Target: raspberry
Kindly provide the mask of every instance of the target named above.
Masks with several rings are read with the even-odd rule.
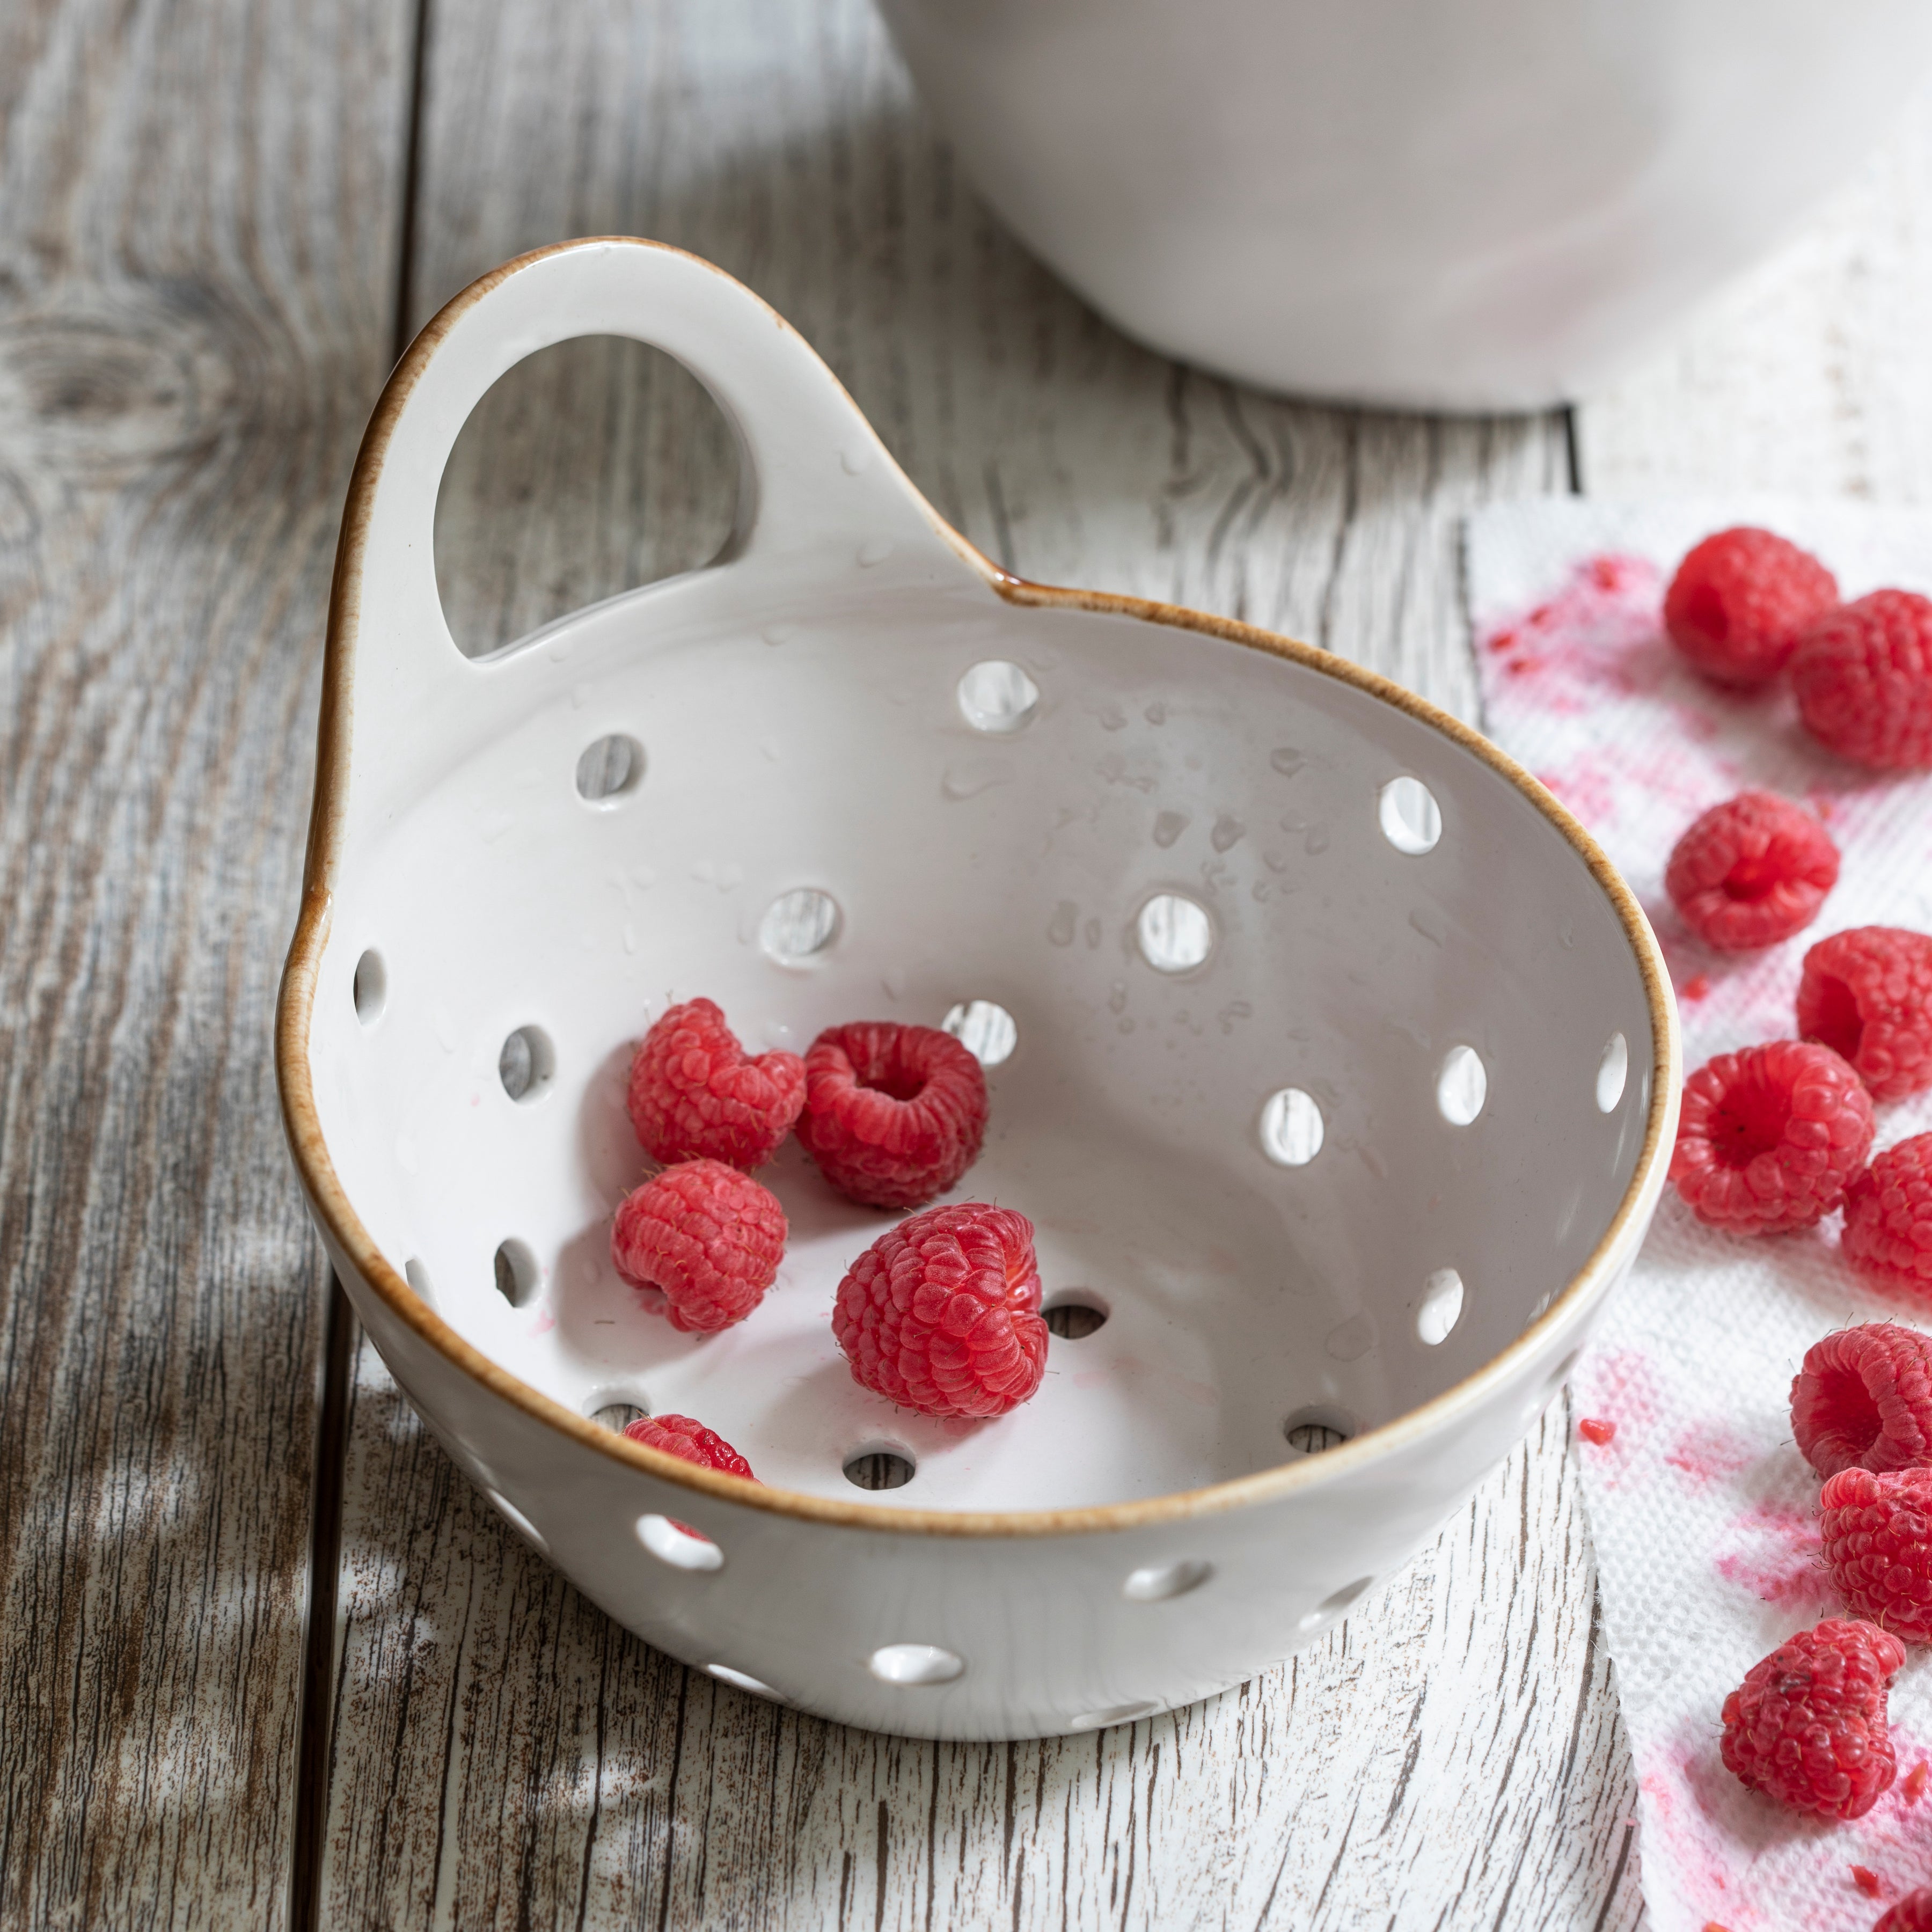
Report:
[[[628,1082],[627,1107],[639,1141],[655,1160],[668,1163],[704,1157],[748,1171],[770,1160],[790,1130],[804,1101],[804,1064],[797,1055],[778,1050],[748,1058],[713,1001],[700,998],[670,1008],[652,1025],[634,1057]]]
[[[1932,1302],[1932,1132],[1909,1138],[1882,1153],[1846,1187],[1842,1244],[1846,1256],[1860,1274],[1878,1286]]]
[[[1876,1101],[1900,1100],[1932,1084],[1932,937],[1901,928],[1874,926],[1850,929],[1817,943],[1805,956],[1796,1002],[1797,1026],[1802,1036],[1828,1046],[1853,1066]]]
[[[1791,1418],[1797,1446],[1814,1469],[1828,1478],[1852,1467],[1879,1473],[1932,1465],[1932,1339],[1896,1324],[1873,1322],[1828,1334],[1808,1351],[1791,1390]]]
[[[1875,1924],[1871,1932],[1932,1932],[1932,1888],[1919,1888],[1894,1904]]]
[[[812,1044],[806,1058],[806,1108],[797,1122],[798,1137],[833,1186],[861,1204],[893,1208],[919,1207],[957,1182],[980,1151],[988,1108],[984,1074],[973,1054],[951,1035],[935,1029],[886,1022],[859,1022],[826,1030]]]
[[[1698,1218],[1708,1225],[1748,1235],[1779,1232],[1812,1225],[1839,1204],[1846,1184],[1863,1165],[1874,1132],[1871,1099],[1850,1067],[1828,1046],[1780,1040],[1713,1059],[1687,1079],[1670,1177]]]
[[[1748,790],[1702,814],[1681,837],[1671,855],[1665,876],[1666,890],[1687,923],[1700,938],[1718,950],[1735,951],[1766,946],[1788,938],[1810,922],[1838,877],[1839,857],[1835,845],[1815,818],[1796,805],[1770,794]]]
[[[1844,1468],[1826,1481],[1821,1496],[1821,1524],[1825,1562],[1847,1608],[1910,1642],[1932,1642],[1932,1468],[1912,1468],[1874,1474],[1861,1467]]]
[[[1804,629],[1792,659],[1792,677],[1802,723],[1826,748],[1852,762],[1880,770],[1932,769],[1932,601],[1915,593],[1885,589],[1825,614]]]
[[[1757,686],[1775,676],[1790,656],[1802,627],[1838,603],[1838,586],[1832,573],[1809,554],[1768,531],[1747,526],[1729,530],[1703,539],[1684,557],[1666,594],[1664,622],[1670,637],[1697,669],[1715,681],[1739,686]]]
[[[832,1318],[835,1334],[859,1383],[892,1401],[933,1416],[981,1418],[1001,1414],[1033,1396],[1043,1376],[1049,1336],[1039,1312],[1041,1293],[1030,1220],[1015,1210],[970,1202],[931,1208],[890,1228],[859,1258],[840,1283]]]
[[[1905,1659],[1899,1641],[1868,1622],[1829,1618],[1788,1640],[1754,1666],[1723,1705],[1722,1761],[1745,1785],[1791,1808],[1846,1820],[1864,1815],[1893,1780],[1896,1766],[1887,1724],[1887,1682]]]
[[[704,1468],[736,1475],[755,1482],[756,1479],[746,1460],[716,1432],[690,1418],[676,1414],[641,1418],[628,1425],[622,1432],[627,1438]]]
[[[756,1180],[716,1160],[699,1160],[670,1167],[628,1195],[617,1210],[611,1236],[611,1256],[618,1274],[633,1288],[661,1289],[666,1298],[665,1313],[672,1326],[682,1332],[716,1331],[742,1320],[756,1306],[774,1279],[788,1231],[785,1216],[776,1197]]]

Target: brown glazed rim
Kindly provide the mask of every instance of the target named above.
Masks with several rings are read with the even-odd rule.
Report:
[[[1480,1369],[1431,1400],[1324,1454],[1203,1488],[1118,1504],[1034,1511],[943,1511],[834,1501],[702,1469],[591,1422],[520,1380],[478,1350],[423,1302],[379,1251],[343,1190],[322,1133],[310,1077],[309,1037],[317,976],[330,926],[351,735],[352,638],[358,626],[364,556],[375,489],[404,402],[452,326],[484,293],[527,266],[554,254],[617,247],[664,248],[633,237],[574,240],[532,252],[494,269],[454,298],[422,331],[391,375],[370,420],[351,478],[332,582],[320,716],[318,764],[301,910],[279,994],[276,1025],[277,1068],[285,1124],[296,1165],[315,1211],[337,1246],[394,1316],[465,1374],[578,1444],[686,1490],[742,1508],[865,1531],[954,1537],[1045,1535],[1127,1530],[1257,1504],[1341,1478],[1473,1410],[1538,1348],[1541,1337],[1587,1298],[1610,1266],[1666,1152],[1662,1140],[1680,1071],[1673,1004],[1656,940],[1629,890],[1583,827],[1526,770],[1458,720],[1385,678],[1316,649],[1244,623],[1135,597],[1036,585],[1002,572],[937,515],[895,464],[891,472],[951,547],[1002,598],[1016,606],[1104,613],[1190,631],[1270,654],[1368,694],[1424,723],[1500,774],[1548,820],[1578,855],[1616,910],[1642,974],[1652,1031],[1652,1090],[1644,1144],[1618,1210],[1586,1262],[1538,1321]],[[775,326],[791,335],[790,326],[767,308]]]

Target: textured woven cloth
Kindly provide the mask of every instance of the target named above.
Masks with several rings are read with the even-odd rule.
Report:
[[[1721,1766],[1720,1708],[1750,1666],[1788,1635],[1840,1610],[1818,1559],[1817,1480],[1792,1442],[1788,1390],[1807,1348],[1832,1328],[1879,1318],[1932,1328],[1932,1307],[1905,1306],[1867,1291],[1839,1256],[1837,1216],[1802,1234],[1749,1241],[1702,1228],[1667,1191],[1648,1240],[1572,1384],[1573,1414],[1616,1424],[1608,1445],[1574,1442],[1599,1567],[1603,1613],[1640,1784],[1638,1851],[1650,1922],[1660,1931],[1868,1932],[1886,1904],[1932,1880],[1932,1792],[1912,1804],[1902,1790],[1911,1768],[1932,1755],[1932,1652],[1912,1652],[1890,1698],[1900,1780],[1863,1820],[1840,1825],[1804,1821],[1742,1787]],[[1738,522],[1760,523],[1814,550],[1836,574],[1846,598],[1887,584],[1932,592],[1932,517],[1828,503],[1753,501],[1612,505],[1570,500],[1496,505],[1472,518],[1466,532],[1468,597],[1489,734],[1546,783],[1597,836],[1643,904],[1664,950],[1680,1000],[1687,1071],[1720,1052],[1794,1034],[1793,999],[1804,950],[1830,932],[1874,922],[1932,930],[1932,778],[1879,778],[1840,764],[1810,744],[1786,691],[1727,696],[1691,674],[1662,635],[1660,601],[1676,562],[1699,537]],[[1676,917],[1661,885],[1671,845],[1698,812],[1748,786],[1809,802],[1841,850],[1841,879],[1810,929],[1762,953],[1726,956],[1704,948]],[[1879,1108],[1876,1148],[1932,1127],[1932,1099]],[[1877,1875],[1876,1900],[1852,1880],[1854,1864]]]

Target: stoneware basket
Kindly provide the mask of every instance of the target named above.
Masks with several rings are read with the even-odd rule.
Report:
[[[333,590],[306,892],[278,1010],[278,1066],[293,1158],[335,1270],[400,1389],[503,1517],[610,1615],[662,1649],[748,1691],[856,1725],[923,1736],[1009,1739],[1124,1723],[1231,1687],[1310,1643],[1406,1561],[1510,1448],[1565,1380],[1600,1304],[1630,1263],[1663,1186],[1678,1084],[1674,1010],[1645,918],[1586,833],[1533,781],[1471,731],[1406,692],[1324,653],[1221,619],[1006,576],[934,514],[810,347],[750,292],[699,260],[648,242],[608,238],[526,256],[466,290],[424,329],[388,383],[353,472]],[[677,1335],[611,1271],[610,1216],[647,1170],[622,1105],[631,1047],[670,1001],[713,998],[754,1051],[863,1017],[951,1025],[986,1061],[992,1114],[985,1154],[952,1196],[1018,1207],[1035,1222],[1047,1308],[1063,1308],[1037,1396],[1002,1420],[962,1425],[899,1411],[852,1382],[827,1318],[838,1277],[891,1219],[838,1198],[793,1147],[766,1170],[793,1228],[778,1284],[746,1322],[709,1339]],[[587,333],[638,338],[687,364],[735,428],[742,485],[734,536],[710,566],[596,604],[486,658],[464,658],[446,626],[432,559],[438,482],[464,419],[496,380],[533,351]],[[599,1420],[627,1408],[696,1415],[746,1454],[760,1486],[667,1459]],[[847,1467],[914,1473],[898,1488],[856,1487]]]

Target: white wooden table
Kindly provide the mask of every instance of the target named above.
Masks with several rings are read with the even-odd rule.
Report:
[[[1190,602],[1302,634],[1474,713],[1459,584],[1458,514],[1498,494],[1770,487],[1916,501],[1932,496],[1932,100],[1790,250],[1616,392],[1572,412],[1510,420],[1394,418],[1272,400],[1154,359],[1089,314],[1001,233],[935,141],[862,0],[15,0],[0,20],[0,1926],[1310,1927],[1631,1928],[1640,1918],[1628,1768],[1559,1404],[1436,1546],[1313,1652],[1211,1704],[1066,1742],[963,1748],[847,1732],[693,1676],[616,1630],[509,1535],[421,1430],[330,1292],[282,1152],[268,1050],[273,985],[294,913],[334,526],[362,422],[398,346],[450,292],[503,256],[568,234],[630,231],[691,247],[748,280],[827,356],[922,488],[980,546],[1022,574]],[[446,482],[438,553],[458,634],[481,644],[705,555],[724,526],[729,457],[689,379],[641,351],[592,343],[549,353],[485,405]]]

